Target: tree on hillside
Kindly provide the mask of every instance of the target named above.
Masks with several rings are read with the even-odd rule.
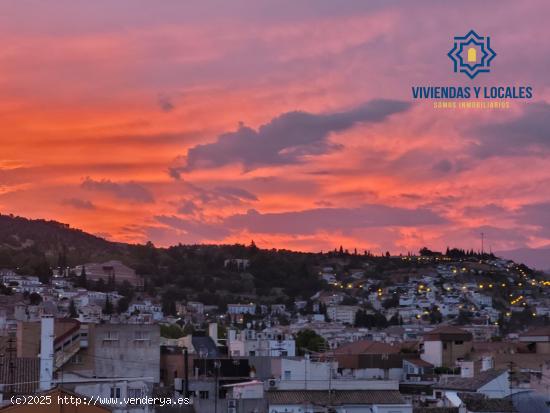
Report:
[[[77,279],[76,284],[78,287],[87,288],[87,276],[85,266],[82,266],[81,274],[80,275]]]
[[[296,334],[295,341],[299,356],[300,355],[304,355],[307,351],[312,352],[319,352],[325,349],[327,345],[327,343],[325,339],[310,329],[303,329]]]
[[[160,328],[160,332],[161,336],[166,338],[177,339],[183,337],[185,334],[183,330],[177,325],[176,324],[173,324],[169,325],[161,325]]]
[[[69,312],[69,317],[72,318],[78,318],[78,313],[75,305],[74,300],[72,300],[70,301]]]
[[[38,277],[40,282],[44,284],[48,284],[53,274],[52,270],[45,256],[41,256],[43,257],[38,258],[32,266],[32,275]]]
[[[104,308],[103,309],[103,313],[109,315],[113,314],[113,305],[111,302],[109,297],[107,295],[107,297]]]
[[[117,303],[117,313],[120,314],[125,312],[128,310],[130,302],[128,298],[126,297],[122,297]]]
[[[35,292],[33,292],[29,294],[29,298],[28,296],[31,305],[38,305],[42,302],[42,298],[41,295]]]

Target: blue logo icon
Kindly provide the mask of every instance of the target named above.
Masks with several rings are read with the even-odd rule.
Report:
[[[454,72],[461,72],[466,74],[470,79],[474,79],[479,73],[490,72],[490,65],[496,54],[490,45],[490,36],[479,36],[474,30],[470,30],[465,36],[458,36],[454,37],[454,45],[448,54],[449,58],[453,61],[454,67]]]

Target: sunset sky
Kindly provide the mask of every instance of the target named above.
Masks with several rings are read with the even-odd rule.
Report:
[[[495,251],[550,248],[550,3],[546,1],[443,1],[227,0],[186,1],[178,0],[7,0],[0,2],[0,126],[0,213],[58,220],[111,240],[133,242],[151,241],[160,246],[182,243],[256,242],[259,246],[318,251],[338,247],[407,253],[426,245],[437,250],[452,246],[478,249],[481,231],[485,233],[487,249]],[[534,88],[534,100],[512,102],[509,110],[436,110],[428,102],[412,101],[412,85],[528,85]],[[447,54],[455,37],[471,29],[490,37],[496,56],[491,73],[479,75],[474,81],[454,71]]]

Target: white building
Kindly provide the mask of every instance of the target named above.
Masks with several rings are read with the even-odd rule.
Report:
[[[311,413],[322,411],[329,407],[335,412],[340,413],[370,412],[375,413],[412,413],[412,405],[405,403],[398,390],[399,384],[397,380],[380,380],[346,379],[338,378],[336,374],[338,362],[316,362],[307,358],[300,360],[281,359],[277,360],[279,364],[280,377],[268,380],[267,392],[265,393],[270,413],[296,412]]]
[[[278,332],[266,330],[262,332],[257,332],[254,330],[246,329],[237,333],[236,330],[229,330],[227,344],[230,355],[235,357],[242,356],[255,356],[282,357],[286,356],[293,357],[296,355],[295,346],[295,341],[292,336]]]
[[[130,304],[130,305],[126,313],[129,315],[136,314],[142,315],[149,314],[151,315],[153,320],[158,321],[163,320],[163,314],[161,305],[155,304],[148,300],[144,301]]]
[[[248,303],[250,304],[228,304],[227,306],[227,310],[228,314],[233,315],[242,315],[246,314],[255,315],[256,313],[256,305],[252,303]]]
[[[355,306],[341,305],[331,306],[327,308],[327,316],[333,321],[350,324],[353,325],[355,321],[355,317],[359,307]]]
[[[499,370],[491,369],[477,373],[472,377],[447,377],[441,382],[434,386],[434,393],[437,398],[451,397],[452,398],[458,393],[479,393],[484,395],[489,398],[496,399],[501,399],[511,395],[509,379],[509,375],[507,370]]]

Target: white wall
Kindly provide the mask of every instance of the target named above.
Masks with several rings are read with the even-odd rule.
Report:
[[[426,361],[432,364],[436,367],[442,367],[443,350],[442,341],[424,341],[424,351],[421,355],[421,359]]]
[[[511,394],[509,384],[509,375],[507,371],[506,371],[494,380],[488,383],[479,389],[478,388],[478,393],[484,394],[490,398],[503,398]]]
[[[373,413],[412,413],[413,409],[412,405],[377,405],[373,406]]]
[[[337,413],[412,413],[412,405],[344,405],[336,408]],[[311,413],[320,409],[316,409],[303,405],[269,405],[268,409],[269,413]]]
[[[396,380],[400,380],[402,376],[403,372],[403,368],[392,368],[387,371],[388,376],[386,378],[386,372],[384,369],[372,368],[365,369],[356,369],[353,374],[355,378],[371,379],[375,379],[380,377],[385,379]]]

